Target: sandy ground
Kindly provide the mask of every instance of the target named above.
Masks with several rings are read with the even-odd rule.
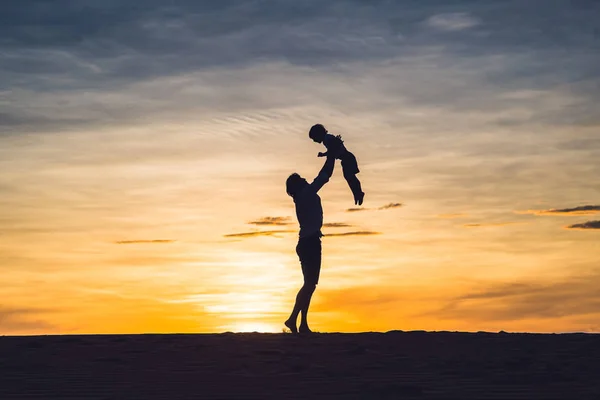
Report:
[[[158,335],[117,335],[0,337],[0,399],[240,399],[244,398],[311,399],[321,398],[362,399],[600,399],[600,335],[573,334],[557,335],[463,333],[391,332],[355,334],[317,334],[306,337],[284,334]]]

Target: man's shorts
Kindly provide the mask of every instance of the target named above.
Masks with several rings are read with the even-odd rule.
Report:
[[[360,171],[358,165],[357,160],[353,153],[346,151],[340,158],[343,171],[344,175],[357,175]]]
[[[301,265],[304,278],[304,283],[308,285],[317,285],[319,280],[321,265],[322,246],[321,243],[321,234],[319,233],[303,238],[299,239],[296,249]]]

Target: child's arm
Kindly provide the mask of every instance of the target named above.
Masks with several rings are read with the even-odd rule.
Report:
[[[328,151],[324,152],[320,152],[318,153],[318,157],[327,157],[329,152],[329,147],[330,142],[328,138],[329,134],[326,134],[324,138],[322,143],[326,148]]]
[[[324,146],[329,150],[325,152],[319,152],[317,157],[327,157],[329,153],[338,155],[340,150],[343,145],[343,141],[340,135],[334,136],[328,133],[329,138],[323,141]]]

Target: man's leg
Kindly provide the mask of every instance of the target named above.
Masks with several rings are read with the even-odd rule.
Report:
[[[298,314],[299,314],[303,307],[305,302],[305,286],[303,286],[297,294],[295,304],[292,312],[288,320],[284,324],[290,329],[292,333],[299,333],[296,326]]]
[[[321,244],[320,235],[315,237],[306,239],[299,243],[296,250],[299,257],[304,278],[304,285],[298,292],[293,310],[289,318],[284,324],[294,333],[299,333],[296,326],[298,314],[302,313],[300,329],[301,334],[310,332],[307,320],[308,309],[310,305],[311,299],[319,279],[321,263]]]
[[[301,321],[299,329],[299,333],[310,333],[311,331],[308,325],[307,317],[310,304],[312,296],[316,288],[316,285],[306,285],[302,288],[304,289],[303,295],[304,299],[303,300],[304,304],[301,308]]]
[[[298,292],[296,298],[294,306],[291,314],[289,318],[283,324],[288,327],[292,333],[298,333],[297,326],[297,318],[299,314],[303,304],[304,290],[304,285]],[[302,268],[302,272],[304,276],[305,274],[304,268],[302,264],[303,256],[303,247],[300,239],[296,247],[296,252],[299,258]]]
[[[311,331],[308,325],[308,312],[313,294],[319,281],[322,257],[322,243],[321,243],[320,235],[313,238],[308,245],[305,260],[306,270],[303,297],[303,302],[301,308],[301,321],[299,329],[299,333],[310,333]]]

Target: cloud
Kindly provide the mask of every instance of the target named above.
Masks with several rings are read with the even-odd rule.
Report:
[[[589,221],[582,223],[575,224],[567,226],[566,229],[574,229],[589,230],[600,229],[600,220],[597,220],[593,221]]]
[[[228,234],[224,235],[224,237],[233,238],[245,238],[261,236],[273,236],[279,234],[293,233],[297,231],[291,230],[271,230],[269,231],[257,231],[247,232]]]
[[[369,231],[350,231],[352,232],[332,233],[328,234],[324,234],[324,236],[329,237],[337,237],[356,236],[365,236],[376,235],[381,234],[381,232]]]
[[[224,235],[224,237],[229,238],[248,238],[262,236],[273,236],[279,234],[295,233],[297,231],[291,230],[272,230],[268,231],[259,231],[236,233]],[[322,236],[331,237],[336,237],[359,236],[365,236],[381,234],[380,232],[368,231],[349,231],[351,232],[331,233],[325,234]]]
[[[468,216],[468,214],[462,213],[450,213],[446,214],[441,214],[437,215],[438,218],[449,219],[459,218],[463,218]]]
[[[358,212],[372,210],[388,210],[390,209],[402,207],[404,205],[401,203],[389,203],[384,205],[377,208],[372,208],[358,207],[350,208],[346,209],[346,212]]]
[[[587,150],[591,148],[600,148],[600,138],[569,138],[563,142],[556,144],[556,148],[561,150],[582,151]]]
[[[158,239],[156,240],[126,240],[114,242],[117,244],[164,244],[176,242],[173,240]]]
[[[460,31],[471,28],[480,24],[480,21],[467,13],[459,12],[447,13],[434,15],[428,18],[425,23],[428,26],[438,30],[450,32],[455,31]]]
[[[387,204],[378,208],[380,210],[384,210],[389,209],[402,207],[404,205],[401,203],[390,203],[388,204]]]
[[[334,222],[332,223],[325,223],[324,222],[323,227],[333,228],[352,227],[352,225],[346,223],[338,222]]]
[[[518,224],[522,224],[522,222],[504,222],[502,223],[473,223],[465,224],[462,226],[469,228],[490,227],[498,227],[512,225]]]
[[[39,333],[50,330],[54,326],[46,321],[39,320],[37,315],[51,312],[52,310],[40,308],[8,307],[0,306],[0,334],[11,334],[34,333]]]
[[[441,319],[451,319],[477,321],[507,321],[534,318],[558,318],[568,316],[600,314],[600,273],[596,271],[586,275],[569,277],[553,282],[522,281],[495,283],[479,283],[473,287],[472,291],[456,297],[447,303],[443,308],[433,311],[430,315],[435,315]]]
[[[572,208],[556,209],[539,210],[535,210],[517,211],[518,214],[529,214],[541,216],[571,216],[592,215],[600,213],[600,205],[586,205]]]
[[[72,1],[56,0],[51,7],[40,1],[25,9],[16,5],[4,7],[0,20],[0,51],[3,56],[0,66],[0,102],[3,106],[1,123],[12,131],[58,130],[82,126],[118,124],[186,112],[201,106],[201,98],[215,109],[228,107],[247,110],[250,103],[282,104],[278,95],[269,96],[240,84],[249,80],[240,72],[256,66],[273,65],[298,67],[311,78],[323,72],[326,82],[353,79],[352,75],[333,72],[331,66],[343,65],[345,71],[361,77],[375,75],[365,67],[370,63],[397,62],[391,69],[408,74],[392,76],[384,72],[379,79],[367,79],[367,87],[375,90],[374,98],[401,97],[414,104],[463,109],[509,110],[522,104],[518,99],[499,100],[510,89],[549,89],[560,83],[580,83],[569,87],[574,102],[547,110],[542,117],[570,123],[597,121],[596,65],[598,61],[594,34],[596,8],[558,6],[545,9],[521,2],[506,2],[500,6],[492,1],[449,4],[441,1],[414,3],[407,7],[396,2],[376,3],[306,0],[298,8],[287,2],[202,2],[178,0],[165,5],[157,0],[148,0],[142,10],[134,0],[99,2],[82,8]],[[486,35],[439,35],[436,31],[459,32],[476,26],[485,20]],[[282,99],[300,98],[304,86],[320,87],[318,80],[300,81],[298,93],[283,92]],[[327,83],[313,98],[332,96],[339,105],[340,93]],[[533,116],[527,115],[503,115],[505,124],[520,124]],[[253,76],[257,86],[269,90],[282,87],[277,81],[268,86],[265,77]],[[161,82],[153,93],[139,93],[140,84]],[[564,26],[562,34],[548,35],[549,27]],[[345,99],[365,91],[362,86]],[[177,78],[196,74],[187,82]],[[474,15],[463,12],[467,4]],[[564,48],[569,48],[569,57],[564,57]],[[541,98],[548,97],[543,91],[538,91]],[[446,12],[435,14],[442,6]]]
[[[290,222],[291,218],[289,217],[265,217],[258,220],[248,222],[248,224],[266,226],[280,226],[289,225],[292,223]]]

